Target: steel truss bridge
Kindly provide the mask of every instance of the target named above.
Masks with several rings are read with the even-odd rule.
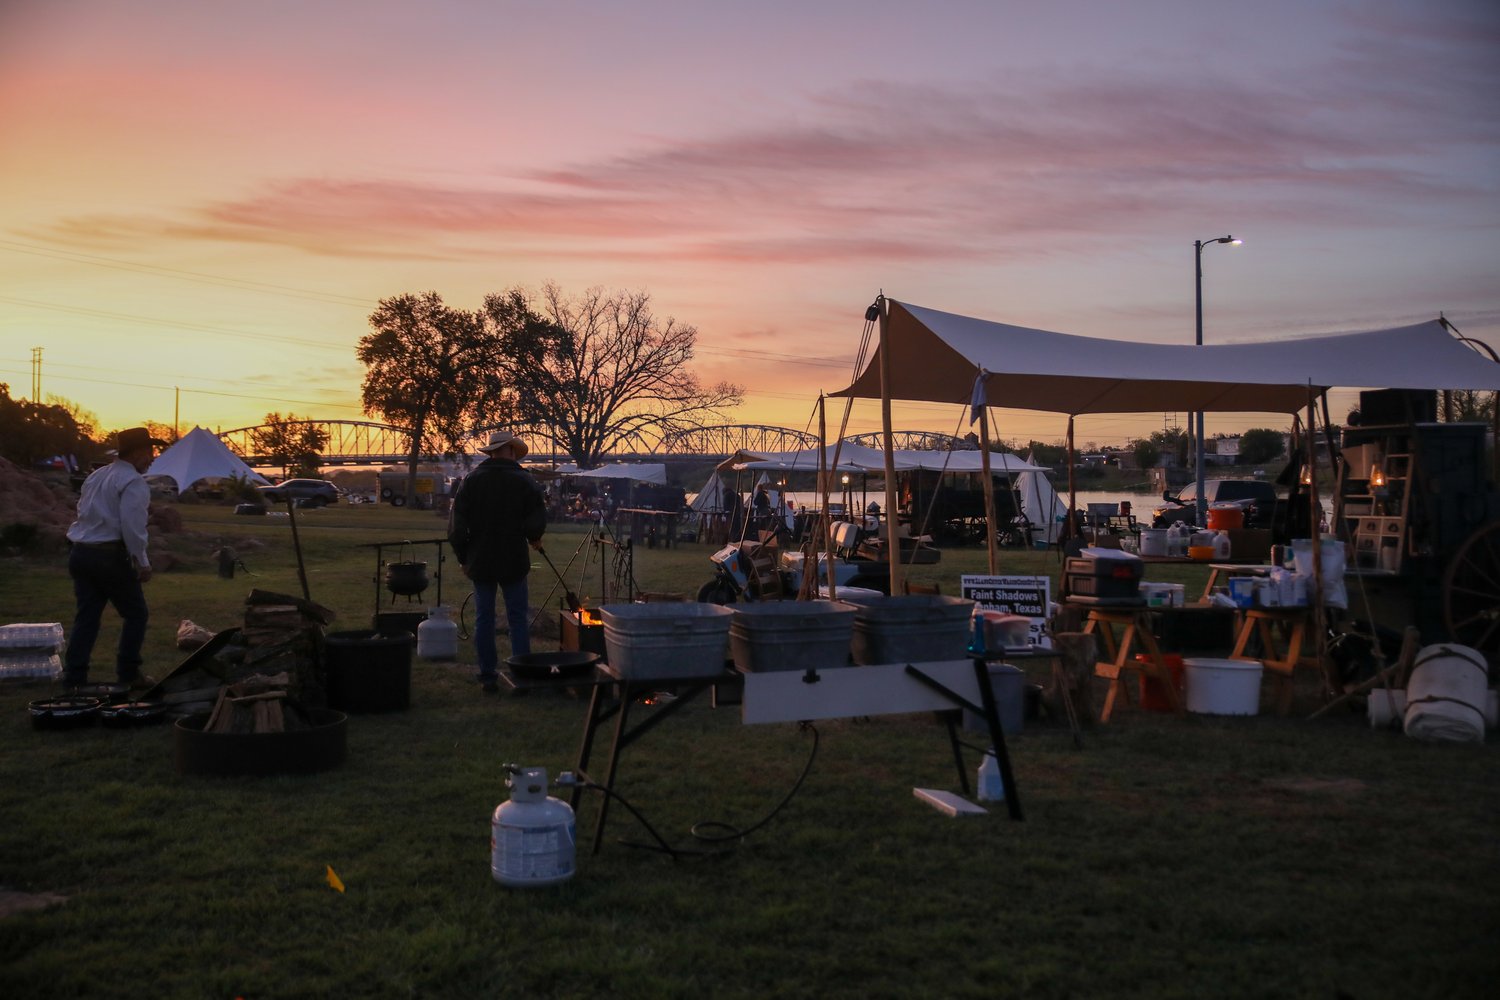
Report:
[[[711,426],[673,433],[652,439],[637,437],[637,451],[612,453],[602,458],[609,461],[722,458],[741,450],[781,452],[816,447],[816,436],[802,431],[772,426],[743,424]],[[326,434],[327,443],[320,454],[320,466],[377,466],[405,464],[409,459],[411,430],[378,422],[337,420],[303,420],[288,422],[288,428],[312,427]],[[466,443],[464,453],[472,455],[494,429],[507,429],[526,439],[532,446],[528,461],[570,462],[570,456],[547,448],[551,435],[548,429],[534,425],[508,425],[504,427],[484,428]],[[272,425],[258,425],[219,432],[218,437],[249,466],[271,467],[279,464],[256,444],[258,433],[269,431]],[[420,457],[425,463],[443,460],[440,454],[424,453]]]

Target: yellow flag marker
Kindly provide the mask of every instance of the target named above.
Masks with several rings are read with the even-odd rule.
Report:
[[[335,872],[330,865],[326,867],[326,879],[329,886],[342,894],[346,891],[344,884]]]

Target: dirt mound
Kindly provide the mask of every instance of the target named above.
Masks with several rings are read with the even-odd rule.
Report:
[[[0,549],[55,551],[63,548],[67,529],[75,521],[78,498],[66,482],[40,476],[0,457]],[[152,503],[147,525],[151,536],[149,551],[154,568],[165,569],[177,561],[161,545],[157,536],[183,532],[182,513],[171,506]],[[156,563],[159,551],[163,556],[163,564]]]

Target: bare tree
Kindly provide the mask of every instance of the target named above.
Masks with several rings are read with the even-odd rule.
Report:
[[[407,502],[413,503],[417,465],[424,448],[451,453],[457,452],[486,389],[498,381],[501,356],[480,314],[449,308],[435,291],[420,295],[406,294],[382,300],[370,319],[372,332],[360,339],[356,355],[367,368],[362,387],[362,404],[366,414],[381,414],[389,422],[406,426],[411,433],[408,467]]]
[[[743,388],[724,381],[705,388],[687,366],[694,356],[697,330],[672,318],[660,319],[651,312],[649,295],[644,292],[607,292],[595,287],[571,299],[556,285],[548,282],[535,300],[522,288],[486,297],[483,314],[509,364],[499,380],[506,391],[502,398],[517,419],[539,427],[581,467],[592,467],[605,452],[639,445],[648,430],[654,437],[723,418],[722,410],[742,402]]]

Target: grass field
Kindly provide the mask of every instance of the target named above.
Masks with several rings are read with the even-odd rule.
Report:
[[[511,761],[559,770],[573,764],[586,703],[559,693],[482,696],[466,645],[457,664],[415,661],[410,711],[350,718],[347,763],[321,775],[254,779],[187,778],[174,772],[170,728],[35,732],[24,709],[47,685],[0,683],[0,887],[54,904],[0,916],[0,995],[148,997],[739,997],[1492,997],[1499,972],[1500,781],[1492,746],[1428,746],[1370,728],[1352,711],[1319,719],[1178,717],[1125,708],[1075,750],[1065,727],[1031,724],[1009,743],[1027,819],[949,820],[913,799],[912,786],[957,788],[944,731],[928,714],[819,723],[817,757],[802,789],[773,821],[725,853],[677,861],[615,842],[647,839],[625,810],[615,809],[602,853],[581,852],[577,877],[552,889],[504,889],[489,877],[489,814],[506,796],[500,764]],[[697,851],[688,830],[705,818],[749,826],[781,800],[806,764],[814,736],[794,725],[753,726],[698,701],[626,751],[618,790],[674,844]],[[286,519],[237,517],[220,508],[182,506],[189,531],[172,542],[184,565],[152,580],[148,671],[161,674],[181,659],[172,636],[184,617],[216,631],[236,624],[249,587],[300,593]],[[419,512],[344,506],[298,514],[312,597],[340,614],[334,629],[366,628],[375,601],[373,542],[441,536],[442,520]],[[0,564],[0,621],[71,621],[71,592],[60,554]],[[642,590],[690,592],[709,578],[708,546],[638,550],[634,570]],[[599,565],[581,531],[554,530],[546,546],[581,596],[598,597]],[[984,570],[981,550],[951,550],[917,577],[956,593],[958,574]],[[228,540],[255,576],[220,580],[210,553]],[[1004,572],[1054,572],[1055,556],[1008,553]],[[118,623],[107,612],[93,679],[106,680]],[[456,604],[468,590],[450,562],[443,598]],[[533,602],[546,602],[551,577],[544,564],[532,575]],[[590,830],[598,801],[584,799],[579,829]],[[1312,689],[1298,693],[1300,717],[1317,704]],[[330,865],[348,888],[339,894],[324,879]]]

